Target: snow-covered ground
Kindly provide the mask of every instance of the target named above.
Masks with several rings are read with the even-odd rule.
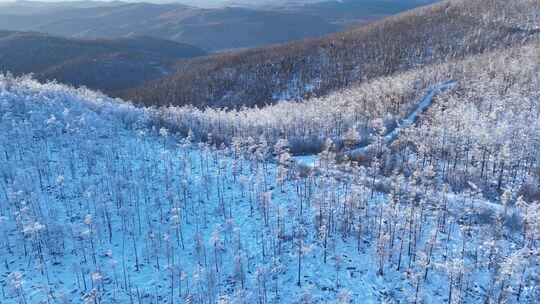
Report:
[[[515,273],[508,274],[492,267],[492,263],[508,263],[507,258],[520,251],[521,241],[490,241],[489,226],[473,225],[480,218],[472,198],[431,189],[428,182],[389,182],[391,195],[374,190],[376,180],[368,169],[335,175],[327,163],[317,165],[318,174],[301,172],[278,161],[267,161],[268,149],[263,143],[246,143],[227,149],[218,149],[177,137],[164,128],[156,127],[151,115],[144,110],[84,89],[76,90],[56,84],[41,84],[29,79],[15,79],[0,76],[0,269],[1,303],[374,303],[415,302],[432,303],[457,302],[477,303],[499,290],[489,273],[502,273],[501,298],[506,301],[534,303],[539,291],[534,279],[536,272],[537,257],[512,263]]]
[[[278,191],[273,177],[275,168],[270,164],[264,172],[261,164],[235,160],[227,153],[186,144],[179,147],[176,140],[164,130],[147,129],[148,121],[143,111],[88,91],[67,89],[59,85],[41,85],[31,80],[17,81],[0,79],[0,100],[2,119],[1,161],[2,179],[0,212],[2,221],[1,263],[2,303],[48,303],[75,303],[83,301],[109,303],[150,303],[215,302],[220,296],[248,303],[258,302],[261,291],[257,283],[262,277],[268,282],[266,298],[281,302],[293,302],[303,297],[331,300],[339,293],[332,264],[321,264],[320,248],[306,249],[301,288],[296,285],[296,258],[292,236],[284,235],[279,261],[266,251],[278,250],[269,240],[277,223],[264,223],[257,200],[268,195],[271,211],[281,213],[285,234],[295,223],[297,197],[290,190]],[[377,282],[365,255],[348,255],[355,243],[339,242],[340,252],[346,257],[339,284],[363,303],[378,303],[381,296]],[[236,276],[244,275],[245,291],[240,290]],[[243,168],[232,170],[241,161]]]

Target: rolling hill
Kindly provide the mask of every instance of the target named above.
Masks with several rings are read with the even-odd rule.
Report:
[[[120,96],[150,105],[183,105],[190,104],[200,107],[238,107],[270,104],[282,100],[295,100],[324,95],[363,81],[419,67],[511,47],[525,41],[538,39],[538,2],[525,0],[506,2],[494,0],[462,1],[451,0],[407,12],[347,31],[320,38],[257,49],[210,56],[180,62],[177,66],[177,73],[126,92]]]
[[[398,4],[392,1],[376,5],[367,0],[360,6],[351,2],[297,3],[252,6],[238,5],[204,9],[173,3],[166,4],[80,1],[68,2],[44,2],[19,1],[12,3],[0,3],[0,28],[6,28],[2,36],[0,55],[0,69],[19,75],[32,72],[40,80],[53,79],[73,85],[84,85],[111,93],[123,95],[125,91],[139,87],[149,82],[174,73],[177,69],[184,71],[183,63],[174,63],[179,59],[198,57],[205,54],[200,48],[215,51],[256,46],[314,37],[341,30],[345,27],[342,12],[347,11],[354,14],[353,18],[376,18],[415,6],[422,3]],[[193,98],[193,104],[201,101]]]
[[[201,8],[175,3],[160,4],[149,3],[107,2],[100,6],[98,2],[48,3],[25,1],[1,5],[0,14],[0,29],[20,31],[35,31],[76,38],[113,38],[137,35],[151,36],[189,44],[211,51],[219,51],[260,46],[319,36],[343,30],[345,26],[341,20],[343,11],[352,12],[357,20],[373,20],[420,4],[403,5],[397,2],[385,2],[375,6],[371,0],[361,6],[347,2],[333,3],[331,11],[327,6],[302,5],[279,7],[264,5],[253,7],[249,5],[234,5],[209,8]]]
[[[29,14],[11,13],[11,8],[3,8],[0,14],[0,29],[23,31],[38,31],[67,37],[88,38],[113,38],[140,35],[172,40],[197,46],[209,51],[251,47],[323,35],[332,32],[338,31],[339,27],[331,24],[315,16],[285,12],[256,10],[238,7],[232,7],[216,9],[203,9],[177,4],[121,3],[116,5],[56,10],[46,10]]]
[[[50,80],[55,79],[61,82],[77,86],[84,85],[88,87],[105,91],[112,91],[130,88],[163,76],[168,72],[176,60],[204,55],[204,50],[188,45],[150,37],[137,37],[116,39],[112,40],[100,39],[88,40],[63,38],[35,32],[22,32],[0,31],[0,70],[18,75],[33,73],[37,79]]]

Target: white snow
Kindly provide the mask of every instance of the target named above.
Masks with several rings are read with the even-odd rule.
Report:
[[[271,212],[283,212],[285,232],[279,261],[263,255],[262,245],[270,252],[275,245],[268,239],[277,225],[275,217],[265,226],[258,203],[259,197],[250,199],[246,189],[233,175],[233,159],[224,152],[206,148],[178,147],[163,129],[152,130],[147,116],[144,111],[89,91],[69,89],[55,84],[41,85],[31,80],[14,80],[0,78],[0,99],[3,135],[0,144],[2,176],[0,195],[1,235],[8,236],[0,244],[0,282],[3,288],[2,303],[17,303],[23,299],[29,303],[41,303],[46,297],[69,303],[78,303],[97,294],[103,303],[127,303],[131,301],[147,303],[180,303],[189,299],[215,301],[221,296],[253,303],[258,301],[260,288],[257,284],[259,276],[276,276],[275,280],[268,278],[268,295],[280,302],[293,302],[306,294],[318,301],[333,300],[339,291],[335,289],[335,271],[330,253],[328,264],[321,264],[321,249],[310,232],[305,239],[313,248],[304,258],[302,287],[296,286],[296,263],[295,246],[289,235],[298,215],[298,201],[293,184],[285,185],[284,192],[279,191],[273,177],[275,167],[269,163],[266,170],[259,164],[245,160],[239,174],[248,178],[257,195],[271,194]],[[353,254],[354,242],[338,241],[336,254],[344,255],[340,286],[349,290],[354,298],[366,303],[379,303],[383,282],[378,282],[366,255]],[[235,294],[238,285],[233,279],[236,257],[240,257],[245,273],[245,291]],[[7,278],[16,271],[22,275],[20,289],[13,289]],[[215,271],[213,239],[217,230],[219,239],[218,262],[219,272]],[[183,248],[174,227],[177,208],[184,241]],[[199,258],[196,239],[199,235],[205,252]],[[213,290],[208,290],[210,276],[215,276]],[[279,289],[277,296],[270,288],[276,283]],[[42,258],[38,253],[38,247],[45,251]],[[264,187],[263,175],[269,184]]]
[[[457,83],[451,80],[446,82],[439,84],[430,88],[426,94],[422,99],[417,102],[417,106],[408,116],[398,123],[398,126],[390,132],[384,136],[384,144],[389,145],[398,137],[401,130],[408,128],[414,125],[418,119],[420,115],[424,112],[431,106],[433,102],[433,98],[438,94],[446,90],[453,88]],[[370,144],[366,146],[360,147],[352,150],[348,152],[348,155],[353,158],[358,158],[358,157],[366,154],[371,147]]]
[[[380,182],[363,169],[353,174],[324,172],[314,156],[295,157],[298,161],[326,173],[301,177],[292,169],[284,173],[277,163],[260,158],[264,145],[244,147],[241,152],[213,148],[181,139],[157,124],[150,112],[84,89],[77,90],[56,84],[40,84],[32,80],[0,76],[0,303],[340,303],[410,303],[415,295],[415,281],[425,273],[420,262],[422,255],[429,251],[427,240],[436,232],[429,278],[423,282],[419,299],[426,303],[447,302],[449,269],[463,276],[465,284],[478,284],[459,297],[469,303],[482,301],[490,274],[484,264],[474,264],[471,254],[476,248],[482,263],[487,263],[490,252],[484,243],[487,238],[483,226],[474,226],[468,238],[465,225],[474,211],[462,196],[435,192],[420,202],[394,200],[369,188],[372,181]],[[449,82],[431,90],[402,126],[412,125],[420,113],[428,107],[435,94],[454,85]],[[403,197],[426,191],[420,184],[402,184]],[[450,213],[439,230],[442,209],[436,203],[448,198]],[[516,244],[506,241],[496,246],[499,254],[508,254]],[[526,282],[522,300],[530,303],[534,282]],[[401,267],[397,267],[399,242],[405,244]],[[298,287],[298,247],[303,252],[300,282]],[[377,274],[380,255],[384,264],[384,275]],[[446,267],[458,260],[468,265]],[[464,245],[468,255],[460,256]],[[416,254],[406,254],[413,248]],[[530,268],[526,274],[535,275]]]

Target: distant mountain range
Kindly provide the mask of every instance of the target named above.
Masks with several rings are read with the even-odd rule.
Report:
[[[219,66],[221,61],[225,70],[229,67],[236,72],[241,71],[245,60],[238,58],[229,62],[229,57],[204,58],[193,61],[184,59],[203,56],[211,52],[222,52],[226,50],[249,48],[325,35],[359,23],[407,9],[425,3],[416,1],[376,0],[313,1],[309,0],[260,2],[255,6],[244,1],[227,1],[226,6],[211,8],[200,8],[178,3],[167,4],[87,1],[61,2],[43,2],[21,1],[0,4],[0,72],[9,71],[16,75],[32,73],[40,80],[55,80],[77,86],[83,85],[112,94],[123,94],[130,91],[129,96],[139,100],[139,94],[128,90],[141,87],[146,88],[154,101],[157,92],[144,86],[165,77],[174,75],[174,79],[185,74],[186,80],[183,88],[197,88],[193,81],[205,87],[199,92],[184,92],[185,98],[193,99],[196,104],[205,104],[210,101],[202,101],[197,94],[208,94],[208,98],[215,98],[228,103],[228,82],[232,88],[237,85],[237,81],[227,82],[212,89],[205,86],[211,77],[221,77],[223,70]],[[178,103],[178,96],[159,100],[159,104],[169,102]],[[245,56],[248,63],[259,58],[240,53],[231,57]],[[193,73],[211,73],[216,68],[216,75],[205,74],[195,77]],[[164,88],[163,93],[167,94],[172,90]],[[264,51],[257,54],[268,54]]]
[[[303,1],[264,1],[254,5],[246,1],[218,1],[213,4],[229,5],[213,8],[200,8],[178,3],[158,4],[152,3],[96,2],[91,1],[51,3],[24,1],[0,4],[0,29],[16,31],[34,31],[75,38],[112,38],[145,35],[190,44],[211,51],[256,47],[271,44],[319,36],[340,31],[351,24],[361,23],[422,5],[425,1],[411,0],[405,1],[387,0]],[[192,0],[192,4],[201,3]],[[213,6],[209,1],[206,6]]]
[[[204,55],[204,50],[189,45],[150,37],[135,37],[110,40],[106,39],[87,40],[83,39],[63,38],[40,33],[24,32],[0,31],[0,71],[9,71],[16,75],[32,73],[39,79],[55,79],[61,82],[78,86],[82,85],[105,91],[111,91],[129,88],[163,76],[168,73],[172,65],[180,59]]]

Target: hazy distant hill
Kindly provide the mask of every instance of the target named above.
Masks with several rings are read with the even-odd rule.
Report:
[[[285,1],[272,4],[261,4],[255,7],[244,3],[229,2],[230,7],[211,8],[203,9],[176,3],[170,4],[131,3],[116,2],[99,4],[99,2],[43,3],[24,1],[0,5],[0,29],[23,31],[39,31],[68,37],[91,38],[109,38],[142,35],[152,36],[190,44],[212,51],[261,46],[323,35],[344,29],[346,21],[356,22],[370,20],[411,8],[419,4],[404,4],[394,1],[361,0],[357,1],[326,2],[318,4],[308,4]]]
[[[198,56],[206,54],[200,49],[189,45],[148,37],[138,37],[109,40],[87,40],[62,38],[34,32],[18,32],[2,31],[0,35],[0,71],[9,71],[17,75],[28,73],[34,73],[38,79],[56,79],[62,82],[77,85],[85,85],[92,88],[108,91],[123,89],[139,85],[146,81],[162,77],[176,60]]]
[[[345,25],[363,23],[381,17],[396,14],[403,11],[412,9],[420,6],[436,2],[439,0],[325,0],[321,1],[308,1],[308,3],[284,6],[293,12],[300,12],[313,15],[318,16],[331,23]]]
[[[320,17],[297,13],[274,11],[262,11],[242,8],[204,9],[194,8],[179,4],[165,4],[132,3],[112,6],[68,9],[62,10],[47,10],[23,15],[4,8],[0,14],[0,28],[10,30],[37,31],[70,37],[95,38],[110,38],[137,35],[147,35],[191,44],[209,50],[218,50],[250,47],[322,35],[340,30],[338,26],[331,24]]]

